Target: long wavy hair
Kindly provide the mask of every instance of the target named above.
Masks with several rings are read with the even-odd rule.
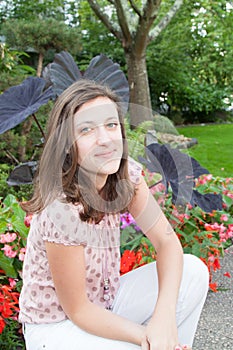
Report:
[[[134,194],[135,190],[133,185],[129,179],[128,170],[128,151],[122,113],[118,96],[107,87],[99,84],[93,81],[83,79],[73,84],[62,93],[56,101],[48,119],[47,134],[34,182],[34,194],[30,200],[21,204],[23,209],[29,213],[38,213],[54,200],[59,199],[70,203],[83,205],[80,214],[81,220],[85,221],[98,223],[106,213],[115,213],[124,211]],[[107,181],[99,194],[91,180],[78,164],[78,154],[79,150],[75,141],[75,133],[74,116],[82,105],[99,97],[106,97],[115,103],[118,112],[123,142],[123,153],[118,171],[114,174],[108,175]]]

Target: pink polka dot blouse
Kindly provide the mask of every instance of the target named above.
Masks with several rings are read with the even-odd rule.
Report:
[[[106,307],[106,301],[104,298],[104,278],[109,278],[109,294],[110,298],[109,303],[112,303],[119,287],[120,253],[120,214],[106,214],[99,224],[92,224],[81,221],[79,217],[81,206],[77,205],[69,204],[56,200],[42,211],[38,214],[34,214],[32,220],[27,242],[27,246],[23,269],[23,286],[20,297],[20,308],[19,321],[23,323],[49,323],[62,321],[67,318],[60,304],[56,294],[54,284],[51,275],[45,247],[46,241],[69,246],[83,245],[86,265],[86,285],[88,298],[93,302],[103,307]],[[129,173],[131,181],[135,184],[139,184],[141,172],[141,165],[129,159]]]

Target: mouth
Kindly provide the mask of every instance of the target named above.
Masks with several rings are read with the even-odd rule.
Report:
[[[100,153],[95,154],[95,157],[102,158],[109,158],[113,156],[116,150],[107,150],[109,151],[105,151]]]

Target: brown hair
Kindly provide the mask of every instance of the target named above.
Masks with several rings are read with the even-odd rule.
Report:
[[[99,222],[103,217],[106,212],[119,212],[125,209],[132,198],[135,190],[133,184],[129,181],[128,168],[128,151],[122,113],[118,96],[107,87],[99,84],[93,81],[83,79],[73,84],[62,93],[56,101],[49,117],[47,128],[47,135],[44,147],[39,163],[34,185],[34,193],[30,201],[22,203],[22,208],[27,212],[33,213],[41,211],[54,200],[58,198],[76,204],[82,204],[83,210],[80,214],[81,220],[91,222],[89,221]],[[99,194],[88,176],[84,174],[78,164],[78,149],[75,141],[74,126],[74,116],[81,106],[98,97],[106,97],[113,101],[116,105],[119,117],[123,142],[123,153],[119,168],[117,172],[108,176],[106,183]]]

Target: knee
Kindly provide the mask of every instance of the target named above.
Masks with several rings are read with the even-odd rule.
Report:
[[[189,254],[185,254],[184,257],[184,274],[189,277],[188,278],[190,282],[191,283],[196,285],[194,286],[199,288],[200,294],[206,294],[208,290],[209,286],[209,272],[207,267],[203,261],[199,258],[193,255]]]

